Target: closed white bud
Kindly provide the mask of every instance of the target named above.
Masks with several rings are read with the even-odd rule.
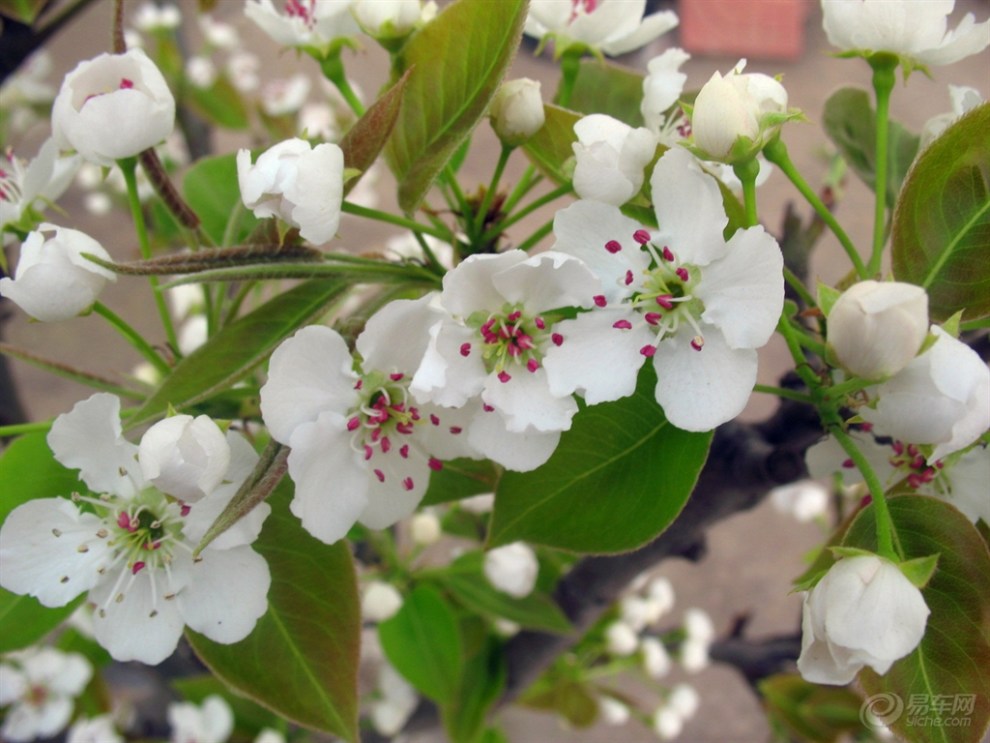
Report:
[[[651,678],[658,679],[664,677],[670,672],[672,664],[669,654],[660,640],[654,637],[646,637],[641,640],[640,646],[644,670]]]
[[[483,569],[486,577],[494,588],[516,598],[522,598],[530,594],[534,588],[539,569],[539,565],[535,554],[529,546],[520,541],[491,550],[485,554]]]
[[[675,594],[671,583],[667,577],[658,577],[649,581],[646,588],[646,595],[660,607],[660,615],[666,614],[673,608],[675,601]]]
[[[696,673],[708,666],[710,662],[709,651],[709,643],[691,639],[689,639],[682,644],[680,651],[680,662],[685,671],[692,673]]]
[[[841,365],[851,373],[867,379],[877,379],[889,377],[901,370],[914,358],[924,341],[929,327],[927,294],[920,286],[899,282],[880,282],[868,280],[855,284],[838,297],[828,315],[828,343]]]
[[[618,700],[611,697],[603,696],[598,699],[599,710],[602,720],[606,725],[613,726],[621,726],[626,724],[630,718],[630,711],[628,707]]]
[[[207,416],[176,415],[160,421],[147,430],[140,441],[138,457],[143,475],[152,484],[160,490],[185,502],[196,502],[209,495],[219,486],[227,473],[231,458],[230,447],[224,434],[213,420]]]
[[[635,652],[639,644],[639,639],[634,629],[624,622],[620,620],[612,623],[606,627],[605,632],[606,647],[608,652],[613,655],[622,656],[628,656]]]
[[[688,719],[694,716],[700,704],[700,698],[698,693],[694,687],[686,683],[680,683],[674,686],[667,701],[668,706],[677,711],[684,720]]]
[[[704,610],[697,608],[690,608],[685,612],[684,619],[684,628],[689,640],[693,640],[704,643],[709,643],[715,638],[715,628],[709,615]]]
[[[503,83],[496,94],[490,108],[490,115],[493,128],[501,141],[508,146],[517,146],[530,138],[544,125],[545,119],[544,107],[540,89],[542,84],[528,78],[519,78]]]
[[[667,706],[663,706],[654,713],[653,720],[653,726],[654,730],[661,740],[671,740],[679,736],[683,729],[683,720],[677,711]]]
[[[410,520],[410,535],[414,543],[418,545],[427,546],[435,543],[440,539],[442,532],[440,521],[435,514],[428,512],[422,512],[412,516]]]
[[[398,590],[390,584],[379,581],[372,581],[366,586],[361,605],[361,612],[364,619],[374,622],[381,622],[390,618],[401,608],[403,601],[402,597]]]

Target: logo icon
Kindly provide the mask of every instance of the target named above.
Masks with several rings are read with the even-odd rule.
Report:
[[[889,693],[879,693],[866,698],[860,709],[860,720],[867,729],[874,731],[878,731],[886,729],[900,718],[904,711],[904,702],[898,695]]]

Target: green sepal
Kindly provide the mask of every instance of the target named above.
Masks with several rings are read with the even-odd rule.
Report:
[[[897,564],[901,571],[911,582],[915,586],[920,589],[925,588],[935,572],[941,554],[935,554],[926,557],[916,558]]]

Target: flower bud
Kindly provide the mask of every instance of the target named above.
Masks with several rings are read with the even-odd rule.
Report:
[[[774,78],[761,74],[742,74],[740,65],[724,78],[716,71],[699,92],[695,101],[692,116],[692,128],[695,144],[711,159],[729,162],[753,157],[779,128],[779,121],[775,121],[773,115],[786,115],[788,98],[785,88]],[[740,153],[737,143],[744,141],[744,147]]]
[[[501,141],[507,146],[518,146],[530,138],[544,125],[545,117],[543,102],[540,91],[541,83],[527,78],[520,78],[503,83],[496,94],[490,108],[490,115],[493,128]]]
[[[176,415],[160,421],[147,430],[141,440],[138,453],[139,464],[146,479],[160,490],[181,500],[193,503],[212,493],[220,484],[227,473],[231,459],[230,446],[217,424],[207,416]]]
[[[75,149],[86,160],[102,166],[111,166],[118,160],[134,156],[164,140],[174,129],[175,102],[162,74],[151,60],[141,50],[132,50],[124,54],[102,54],[91,60],[80,62],[65,78],[52,108],[52,127],[54,140],[62,149]]]
[[[643,669],[651,678],[658,679],[664,677],[670,672],[672,663],[669,654],[660,640],[655,637],[646,637],[641,640],[640,649],[642,656]]]
[[[605,630],[605,638],[607,651],[612,655],[621,656],[628,656],[635,652],[639,644],[639,639],[636,633],[632,627],[623,621],[617,620],[608,625]]]
[[[432,513],[426,512],[414,514],[410,520],[410,535],[414,543],[419,545],[426,546],[436,543],[440,538],[442,534],[441,524],[437,516]]]
[[[516,542],[490,551],[485,554],[483,570],[486,577],[497,590],[517,598],[522,598],[530,594],[534,588],[539,568],[538,562],[535,554],[529,546],[521,542]]]
[[[868,280],[853,285],[836,300],[828,316],[828,343],[841,365],[852,374],[869,379],[886,378],[900,371],[914,358],[924,341],[929,327],[927,293],[920,287],[902,282],[879,282]]]
[[[420,0],[356,0],[352,7],[352,13],[364,31],[374,38],[400,38],[409,34],[420,20],[423,11]]]
[[[362,617],[366,620],[374,622],[381,622],[393,616],[401,607],[403,603],[402,597],[398,590],[390,584],[380,581],[372,581],[366,586],[361,605]]]
[[[32,317],[43,322],[52,322],[71,318],[89,308],[95,301],[107,282],[116,280],[115,273],[83,257],[82,253],[89,253],[109,262],[111,257],[102,246],[89,236],[79,231],[43,223],[36,232],[31,232],[22,244],[20,258],[12,279],[7,277],[0,278],[0,294],[17,304]],[[45,235],[52,231],[54,235],[46,239]]]
[[[630,712],[629,707],[618,700],[611,697],[603,696],[598,699],[599,712],[602,720],[606,725],[619,727],[624,725],[630,720]]]

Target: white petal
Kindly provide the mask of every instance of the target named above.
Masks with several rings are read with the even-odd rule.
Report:
[[[567,307],[591,307],[592,297],[600,292],[600,281],[582,261],[563,253],[548,251],[534,256],[493,276],[492,281],[495,287],[510,303],[523,305],[531,313]]]
[[[432,340],[410,385],[410,391],[420,401],[427,401],[447,407],[462,407],[470,399],[481,393],[488,373],[481,354],[478,349],[481,339],[477,332],[452,320],[445,320],[431,329]],[[470,349],[466,356],[461,349],[466,347]]]
[[[383,529],[410,515],[417,507],[428,487],[431,471],[427,464],[427,455],[414,445],[408,447],[405,458],[400,453],[401,447],[397,444],[387,455],[378,450],[368,462],[373,475],[369,480],[366,506],[359,519],[362,524],[374,529]]]
[[[495,311],[501,309],[505,299],[493,284],[492,276],[528,259],[528,254],[520,250],[514,250],[499,254],[477,254],[469,257],[443,277],[442,305],[453,315],[466,318],[476,311]]]
[[[720,328],[730,348],[759,348],[768,341],[776,327],[783,305],[784,295],[783,262],[781,251],[775,239],[758,226],[736,232],[729,241],[725,257],[702,268],[702,280],[694,291],[706,307],[701,319]]]
[[[523,472],[530,471],[545,463],[553,453],[559,443],[560,433],[556,431],[545,433],[530,431],[523,433],[514,433],[507,430],[505,422],[497,411],[486,412],[482,411],[475,419],[470,429],[469,442],[486,457],[511,470]]]
[[[203,559],[192,566],[191,581],[179,594],[177,599],[180,613],[188,626],[215,641],[225,644],[236,642],[246,637],[253,629],[257,621],[267,610],[267,595],[271,580],[268,566],[264,558],[246,545],[225,550],[206,549],[202,555]]]
[[[268,381],[261,389],[261,408],[263,417],[273,437],[281,443],[287,443],[296,427],[305,422],[312,422],[324,411],[332,410],[344,414],[356,404],[358,396],[354,386],[358,379],[352,368],[353,361],[346,343],[335,331],[323,326],[311,326],[302,329],[279,346],[272,355],[269,366]]]
[[[176,415],[158,422],[146,431],[140,442],[138,457],[145,478],[160,490],[184,501],[193,502],[212,492],[220,483],[227,471],[230,461],[230,450],[226,438],[214,421],[207,416]]]
[[[730,349],[721,334],[714,330],[705,334],[703,350],[695,351],[686,332],[662,341],[654,357],[654,363],[657,373],[656,400],[663,408],[667,419],[676,426],[687,431],[708,431],[734,418],[744,409],[756,380],[757,370],[757,353],[752,349]]]
[[[579,314],[576,318],[558,323],[554,329],[563,339],[562,344],[548,348],[544,362],[551,394],[561,396],[576,393],[581,394],[589,405],[615,400],[631,395],[635,390],[637,377],[645,358],[640,352],[641,348],[653,342],[654,335],[635,313],[622,309],[606,309]],[[615,322],[627,321],[633,326],[629,329],[614,328]]]
[[[577,404],[571,396],[552,396],[549,390],[546,371],[540,367],[533,373],[519,366],[508,382],[503,382],[495,375],[489,375],[481,398],[501,414],[509,432],[520,433],[530,428],[540,432],[561,431],[570,429],[572,419],[577,410]]]
[[[637,29],[629,34],[602,44],[602,50],[606,55],[617,56],[641,48],[678,25],[679,19],[674,11],[667,10],[651,14],[643,18],[641,23]]]
[[[429,404],[422,404],[419,409],[422,418],[430,423],[418,426],[415,432],[416,441],[422,450],[431,454],[441,461],[462,457],[479,458],[480,454],[469,443],[469,430],[475,416],[481,409],[481,404],[476,398],[460,408],[447,408]]]
[[[367,322],[364,330],[356,341],[356,348],[362,357],[364,370],[398,371],[412,374],[419,368],[431,338],[431,328],[444,318],[444,314],[432,304],[436,293],[426,295],[416,300],[394,300],[374,314]]]

